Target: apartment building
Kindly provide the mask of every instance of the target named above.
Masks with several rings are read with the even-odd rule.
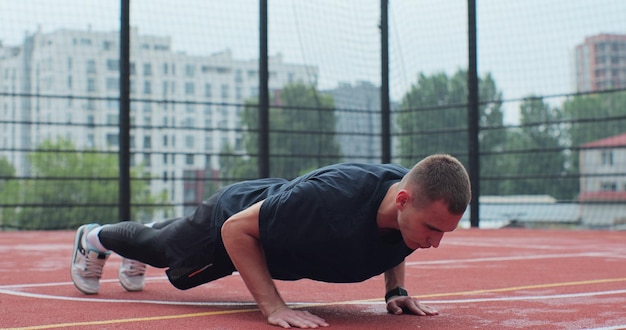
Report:
[[[598,34],[598,35],[587,37],[582,44],[576,45],[574,58],[576,89],[577,92],[589,92],[600,91],[610,89],[617,89],[626,88],[626,35],[614,34]]]

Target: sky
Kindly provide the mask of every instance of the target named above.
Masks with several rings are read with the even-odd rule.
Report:
[[[556,95],[573,92],[572,55],[575,46],[583,42],[585,37],[601,33],[626,33],[626,0],[478,0],[478,69],[481,77],[490,72],[506,99],[517,99],[532,95]],[[317,65],[320,71],[319,88],[331,88],[340,82],[370,81],[380,85],[379,0],[269,0],[269,15],[270,55],[281,54],[285,62]],[[389,0],[390,58],[390,80],[392,99],[396,101],[416,82],[418,73],[430,74],[444,72],[450,75],[462,68],[467,68],[467,9],[465,0]],[[131,26],[138,28],[140,34],[171,36],[174,49],[191,54],[204,55],[230,49],[236,59],[256,59],[258,55],[258,0],[232,0],[226,1],[180,0],[175,2],[160,0],[131,0]],[[84,0],[0,0],[0,39],[5,46],[20,45],[25,34],[37,31],[50,32],[62,28],[102,31],[116,31],[119,26],[119,5],[118,1]],[[505,105],[505,121],[515,122],[518,116],[517,101]],[[549,99],[557,106],[560,98]]]

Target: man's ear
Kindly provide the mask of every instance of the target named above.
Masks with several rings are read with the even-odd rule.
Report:
[[[403,189],[400,189],[396,195],[396,207],[399,209],[404,209],[410,202],[410,197],[411,197],[408,191]]]

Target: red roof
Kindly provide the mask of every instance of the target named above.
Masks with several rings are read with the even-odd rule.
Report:
[[[579,195],[577,199],[581,202],[590,201],[626,201],[626,191],[599,191],[595,192],[584,192]]]
[[[604,147],[616,147],[620,146],[622,147],[626,147],[626,133],[614,136],[605,138],[600,140],[593,141],[582,145],[583,148]]]

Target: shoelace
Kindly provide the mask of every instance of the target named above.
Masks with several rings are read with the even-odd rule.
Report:
[[[146,264],[140,262],[135,260],[129,259],[125,259],[123,260],[124,266],[124,271],[127,275],[132,276],[139,276],[144,275],[147,267]]]
[[[97,259],[95,260],[86,256],[84,259],[84,271],[85,277],[96,277],[100,278],[101,277],[103,272],[104,260]]]

